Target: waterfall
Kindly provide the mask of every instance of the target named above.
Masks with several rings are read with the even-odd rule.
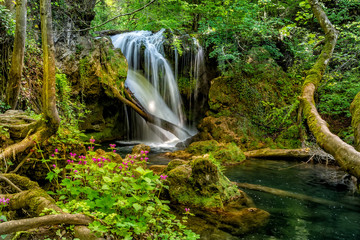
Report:
[[[129,69],[125,85],[130,90],[141,105],[150,113],[169,122],[186,129],[182,103],[175,76],[169,63],[165,58],[163,43],[164,39],[163,35],[164,29],[154,34],[149,31],[138,31],[120,34],[111,37],[114,46],[121,49],[127,60]],[[132,132],[132,140],[156,142],[162,142],[160,135],[165,136],[172,141],[184,140],[186,136],[179,133],[180,139],[177,138],[172,134],[153,125],[149,126],[141,117],[131,112],[128,116],[133,124],[128,131]]]

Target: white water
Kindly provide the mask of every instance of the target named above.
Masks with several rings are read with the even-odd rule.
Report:
[[[120,48],[128,61],[129,69],[127,79],[125,83],[138,101],[147,111],[180,127],[186,129],[182,103],[176,80],[170,65],[164,56],[163,43],[164,39],[163,35],[164,29],[154,34],[148,31],[138,31],[120,34],[111,37],[113,43],[116,48]],[[171,145],[186,138],[185,134],[178,133],[179,139],[170,133],[155,126],[150,127],[141,117],[136,114],[132,113],[127,117],[135,120],[135,128],[130,129],[135,133],[135,140],[145,142],[164,142],[158,137],[159,133],[168,137]]]

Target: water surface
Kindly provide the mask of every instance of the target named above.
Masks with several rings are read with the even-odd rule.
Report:
[[[282,197],[267,193],[253,190],[244,189],[247,194],[252,197],[257,207],[261,208],[269,212],[271,216],[269,223],[267,227],[255,233],[245,236],[241,239],[314,239],[318,240],[343,239],[343,240],[360,239],[360,196],[349,189],[347,184],[341,179],[345,173],[323,165],[301,164],[295,162],[264,160],[251,160],[241,165],[237,166],[228,167],[226,174],[231,181],[251,183],[307,195],[332,201],[335,204],[325,205],[286,197]]]

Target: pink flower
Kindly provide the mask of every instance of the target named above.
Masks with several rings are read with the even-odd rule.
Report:
[[[185,208],[185,212],[187,213],[190,212],[190,208]]]
[[[90,142],[93,143],[95,142],[95,138],[94,140],[93,135],[90,139]]]
[[[51,166],[54,168],[56,168],[56,165],[54,164]]]
[[[74,173],[78,173],[78,170],[74,170]]]
[[[132,157],[130,154],[129,156],[130,160]]]
[[[144,154],[144,151],[141,151],[141,154]]]
[[[52,154],[51,157],[54,157],[56,155]]]
[[[150,151],[145,151],[145,154],[148,154],[149,152]]]
[[[116,150],[113,150],[114,153],[116,153]]]
[[[67,162],[69,165],[71,162],[71,160],[68,159]]]
[[[167,180],[165,179],[169,176],[165,175],[160,175],[160,178],[163,180]]]
[[[55,149],[55,153],[58,153],[58,149]]]

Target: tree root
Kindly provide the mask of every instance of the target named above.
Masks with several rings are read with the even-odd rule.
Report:
[[[65,223],[66,224],[87,225],[94,220],[89,217],[81,214],[66,214],[56,205],[54,200],[35,182],[32,181],[26,177],[20,176],[16,174],[5,174],[1,175],[16,185],[21,192],[10,194],[6,194],[0,195],[1,198],[9,198],[10,201],[8,206],[9,210],[27,209],[32,216],[35,217],[29,219],[15,220],[3,223],[0,224],[0,234],[6,234],[17,231],[21,231],[45,225],[53,225]],[[97,239],[86,226],[79,228],[86,234],[83,234],[81,239]],[[60,213],[59,215],[50,215],[42,217],[37,217],[46,209],[52,209]]]
[[[33,228],[37,228],[42,226],[53,225],[63,224],[76,225],[87,225],[93,221],[93,219],[85,215],[81,214],[59,214],[57,215],[50,215],[25,219],[9,221],[7,222],[1,223],[0,228],[0,235],[7,234],[14,232],[21,231],[25,231]]]

